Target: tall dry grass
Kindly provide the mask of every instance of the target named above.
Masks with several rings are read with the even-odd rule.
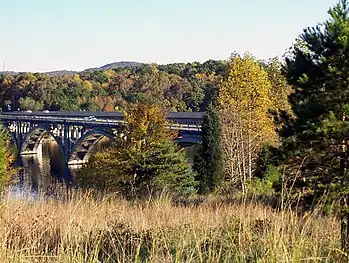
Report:
[[[315,212],[300,216],[286,210],[277,212],[266,206],[250,204],[242,205],[231,204],[212,200],[199,205],[179,206],[173,205],[167,197],[145,202],[131,203],[114,197],[94,198],[90,195],[76,193],[68,201],[19,199],[5,199],[0,205],[0,262],[109,262],[347,262],[345,256],[340,253],[339,226],[337,219],[333,217],[323,217]]]

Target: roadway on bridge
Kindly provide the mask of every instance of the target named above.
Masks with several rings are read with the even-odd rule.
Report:
[[[52,116],[59,117],[81,117],[81,118],[85,117],[94,116],[98,119],[99,118],[122,119],[124,115],[120,112],[104,112],[98,111],[100,112],[77,111],[52,111],[48,112],[36,111],[32,112],[20,111],[16,111],[12,112],[1,112],[1,115],[20,116]],[[167,118],[170,119],[196,119],[201,120],[204,116],[206,112],[169,112]]]
[[[84,124],[96,124],[113,125],[123,123],[123,114],[120,112],[96,112],[74,111],[64,111],[42,112],[37,111],[33,112],[25,112],[21,111],[19,112],[4,112],[0,113],[0,119],[4,121],[14,121],[39,122],[64,123],[66,122],[73,125]],[[201,125],[205,112],[169,112],[167,118],[170,124],[170,129],[187,130],[201,130]]]

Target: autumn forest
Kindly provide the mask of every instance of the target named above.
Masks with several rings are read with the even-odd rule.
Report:
[[[167,65],[144,65],[86,72],[61,76],[51,76],[41,73],[24,73],[4,75],[0,76],[1,102],[6,111],[9,104],[12,110],[44,110],[67,110],[74,111],[78,110],[93,111],[124,111],[130,104],[146,99],[158,104],[170,111],[203,111],[217,91],[217,87],[221,77],[228,65],[228,61],[215,61],[211,60],[204,63],[171,64]],[[281,75],[279,62],[275,59],[270,61],[263,61],[259,62],[268,73],[271,81],[277,82]]]

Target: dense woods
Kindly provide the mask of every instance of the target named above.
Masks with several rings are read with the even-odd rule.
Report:
[[[103,70],[88,71],[60,76],[54,76],[42,73],[24,73],[0,75],[0,100],[3,111],[14,110],[74,110],[95,111],[122,111],[127,109],[129,105],[141,101],[147,100],[158,104],[169,111],[203,111],[215,95],[222,75],[225,71],[228,65],[227,61],[216,61],[210,60],[204,63],[179,63],[164,65],[141,65],[130,67],[120,67]],[[276,59],[259,63],[270,71],[269,77],[274,79],[280,72],[278,68],[279,63]]]
[[[105,111],[126,110],[130,104],[140,101],[149,100],[158,103],[169,111],[199,111],[204,109],[215,92],[219,77],[226,67],[226,61],[208,61],[202,64],[196,63],[160,65],[141,65],[134,67],[120,67],[112,69],[89,71],[61,76],[52,76],[41,73],[24,73],[4,75],[0,76],[0,97],[3,110],[28,110],[66,110]]]

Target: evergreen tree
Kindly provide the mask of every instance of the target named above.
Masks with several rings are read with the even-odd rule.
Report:
[[[206,110],[206,114],[203,121],[202,128],[202,144],[198,153],[194,161],[194,169],[197,174],[196,178],[199,183],[199,191],[204,194],[213,190],[222,182],[223,178],[223,169],[222,154],[220,142],[220,124],[219,113],[210,102]]]
[[[318,26],[305,29],[286,60],[285,72],[289,82],[293,87],[293,91],[290,96],[290,100],[296,119],[283,134],[289,135],[283,142],[281,154],[289,179],[304,197],[317,197],[325,195],[329,197],[331,201],[340,201],[342,214],[342,239],[344,248],[348,250],[349,224],[349,180],[348,176],[349,160],[349,38],[349,4],[347,0],[341,0],[339,4],[329,10],[330,19]]]

